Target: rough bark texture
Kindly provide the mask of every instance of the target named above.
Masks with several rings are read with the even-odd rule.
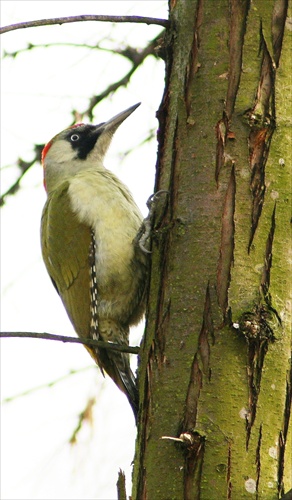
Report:
[[[285,30],[287,0],[229,0],[170,0],[170,27],[163,42],[166,59],[166,87],[159,113],[159,157],[157,167],[156,189],[168,190],[168,196],[159,196],[154,224],[150,295],[147,325],[140,365],[140,388],[142,399],[134,473],[133,500],[198,500],[255,498],[265,500],[278,499],[291,488],[291,433],[289,427],[291,400],[291,335],[289,309],[291,243],[288,232],[291,202],[289,157],[291,150],[288,140],[288,122],[291,115],[288,41],[289,29]]]

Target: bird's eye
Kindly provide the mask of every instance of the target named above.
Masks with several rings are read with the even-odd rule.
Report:
[[[78,141],[80,137],[79,136],[78,134],[74,134],[70,136],[72,137],[70,138],[72,142]]]

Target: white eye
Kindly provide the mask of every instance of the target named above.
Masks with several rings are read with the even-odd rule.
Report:
[[[79,138],[80,138],[78,134],[73,134],[70,139],[74,142],[79,140]]]

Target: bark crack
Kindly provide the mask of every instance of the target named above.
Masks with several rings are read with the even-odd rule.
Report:
[[[231,500],[232,498],[232,491],[231,472],[231,460],[232,452],[231,445],[231,441],[228,441],[228,450],[227,469],[227,477],[226,475],[227,483],[227,500]]]
[[[260,289],[265,306],[268,310],[270,314],[268,318],[271,324],[276,323],[280,325],[283,323],[278,313],[272,306],[272,300],[270,292],[269,294],[270,281],[270,277],[272,265],[273,248],[273,244],[276,225],[276,203],[272,213],[271,221],[271,225],[266,244],[264,263],[261,281]]]
[[[198,358],[198,354],[196,353],[193,360],[191,368],[190,379],[187,392],[185,411],[184,416],[183,427],[183,431],[190,431],[195,429],[196,423],[198,402],[202,385],[202,378],[203,380],[202,372],[200,368]]]
[[[279,435],[279,445],[278,466],[278,491],[279,495],[284,495],[284,473],[285,455],[285,451],[288,432],[291,412],[292,400],[292,369],[291,366],[287,377],[286,388],[286,394],[284,411],[282,429]]]
[[[238,0],[230,0],[230,24],[229,47],[229,62],[228,85],[225,110],[227,117],[229,123],[233,113],[241,76],[242,66],[242,55],[244,44],[244,39],[246,28],[246,22],[250,5],[250,0],[238,2]]]
[[[256,450],[256,500],[258,500],[259,489],[259,485],[261,472],[261,454],[262,434],[262,425],[261,423],[259,430],[258,442]]]
[[[193,96],[191,91],[193,80],[195,76],[199,69],[200,65],[198,59],[198,55],[200,44],[200,28],[202,24],[203,12],[203,0],[198,0],[196,9],[195,14],[194,26],[193,31],[193,40],[191,48],[189,55],[189,59],[188,63],[186,67],[184,88],[185,98],[187,117],[189,117],[191,113],[191,105],[193,101]]]
[[[193,441],[192,445],[186,448],[185,457],[184,480],[184,500],[200,500],[201,481],[202,475],[202,471],[205,449],[205,437],[200,435],[199,433],[192,433]]]
[[[215,180],[218,188],[219,181],[219,177],[221,170],[224,165],[225,161],[225,147],[227,136],[229,126],[227,117],[225,113],[223,113],[223,118],[218,121],[215,128],[217,141],[216,144],[216,155],[215,176]]]
[[[260,31],[260,49],[262,53],[261,67],[259,81],[256,98],[253,108],[247,112],[250,127],[249,142],[249,161],[251,173],[250,188],[252,195],[251,222],[250,236],[248,246],[248,253],[251,247],[261,214],[264,201],[266,188],[265,183],[265,168],[269,153],[270,145],[276,124],[275,105],[275,67],[268,49],[261,26]]]
[[[239,330],[246,338],[248,345],[248,362],[247,369],[249,396],[249,411],[246,420],[246,450],[248,448],[251,432],[256,416],[258,396],[260,392],[262,372],[266,353],[268,349],[269,343],[274,341],[274,336],[273,331],[269,323],[271,319],[271,314],[265,305],[256,305],[252,311],[243,313],[239,321]]]
[[[271,220],[271,225],[269,233],[266,244],[265,257],[264,261],[264,265],[261,282],[261,287],[262,293],[266,301],[266,302],[270,303],[270,298],[268,293],[270,284],[270,275],[272,264],[272,251],[275,229],[276,223],[275,225],[276,203],[274,207]]]
[[[215,128],[217,140],[216,147],[216,157],[215,180],[218,186],[220,172],[225,162],[225,145],[228,138],[233,139],[234,135],[230,130],[230,125],[233,113],[241,77],[242,65],[242,56],[244,44],[244,38],[246,30],[246,22],[250,5],[250,0],[243,0],[241,3],[236,0],[230,0],[230,23],[229,46],[229,59],[228,84],[225,107],[222,118],[217,123]]]
[[[184,500],[199,500],[200,496],[200,486],[205,447],[205,437],[195,430],[196,424],[198,404],[203,381],[203,374],[210,380],[211,375],[210,364],[210,347],[209,336],[214,343],[214,330],[211,311],[211,302],[209,284],[208,284],[206,290],[202,325],[198,340],[198,349],[194,356],[191,368],[190,378],[187,392],[184,417],[179,440],[183,436],[189,436],[188,440],[183,440],[184,444],[185,459],[184,476]]]
[[[271,218],[271,224],[269,233],[267,238],[265,252],[263,270],[261,279],[260,290],[262,296],[261,299],[264,303],[263,307],[269,312],[266,316],[269,321],[270,325],[271,332],[273,338],[273,324],[277,323],[278,325],[282,325],[282,321],[278,313],[272,306],[272,300],[270,292],[269,294],[270,281],[270,277],[272,265],[273,247],[274,236],[276,227],[276,205],[275,203]]]
[[[273,13],[272,18],[272,37],[273,55],[276,67],[278,67],[281,53],[284,33],[285,23],[287,17],[288,5],[288,0],[275,0]]]
[[[219,259],[217,269],[217,292],[218,302],[222,312],[225,322],[228,315],[228,294],[231,278],[231,267],[233,263],[234,253],[234,240],[235,226],[234,222],[235,202],[236,189],[235,172],[234,164],[231,171],[231,172],[224,203],[222,219],[221,240]]]
[[[212,317],[211,302],[209,284],[208,284],[206,290],[202,325],[198,340],[198,349],[194,356],[191,368],[190,379],[187,391],[185,410],[182,428],[182,432],[189,432],[194,430],[196,426],[197,410],[198,403],[203,381],[203,373],[209,381],[211,377],[210,360],[210,337],[213,344],[214,342],[214,329]]]
[[[199,352],[202,364],[203,372],[210,382],[211,377],[210,358],[210,343],[209,339],[211,338],[213,345],[215,340],[214,335],[214,329],[212,317],[211,301],[210,294],[210,288],[208,283],[206,291],[204,308],[202,325],[198,341],[199,347]]]
[[[248,449],[249,441],[251,434],[251,430],[256,418],[257,404],[258,398],[260,391],[261,378],[264,361],[265,356],[268,348],[268,344],[267,340],[260,340],[258,339],[254,342],[249,342],[248,353],[248,365],[247,370],[249,386],[249,414],[246,419],[246,449]]]
[[[281,325],[281,320],[277,312],[272,306],[272,301],[269,293],[270,279],[270,275],[272,264],[272,257],[273,243],[276,225],[275,221],[276,209],[275,204],[271,218],[271,224],[266,243],[263,270],[261,279],[260,290],[261,294],[258,304],[254,306],[252,311],[243,313],[239,321],[239,330],[246,338],[248,345],[248,364],[247,369],[249,392],[249,413],[246,419],[246,446],[248,450],[249,441],[252,427],[255,421],[258,397],[260,392],[261,378],[265,356],[268,349],[269,343],[275,341],[274,330],[274,324]]]

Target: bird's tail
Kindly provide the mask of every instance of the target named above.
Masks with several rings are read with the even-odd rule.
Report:
[[[127,397],[132,408],[136,422],[137,418],[139,405],[138,391],[135,377],[130,367],[129,355],[128,353],[112,350],[98,348],[95,353],[96,360],[101,368],[107,372],[107,373],[121,390]],[[128,345],[128,329],[124,328],[112,320],[100,320],[98,324],[98,331],[100,340],[124,345]]]

